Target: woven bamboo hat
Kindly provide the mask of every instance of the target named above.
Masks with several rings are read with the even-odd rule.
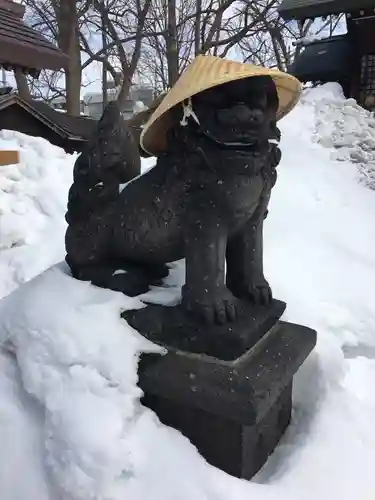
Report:
[[[143,128],[140,138],[140,146],[151,155],[158,155],[166,149],[166,133],[174,124],[169,111],[175,106],[185,101],[191,97],[203,91],[231,81],[257,76],[270,76],[274,80],[278,94],[279,104],[277,115],[278,120],[291,111],[298,101],[302,87],[300,82],[293,76],[275,69],[270,69],[255,65],[226,60],[218,57],[207,55],[198,55],[181,75],[179,79],[166,95]]]

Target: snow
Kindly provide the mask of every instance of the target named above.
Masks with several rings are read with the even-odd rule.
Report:
[[[145,297],[131,298],[72,279],[63,261],[64,212],[74,158],[40,140],[8,132],[0,133],[0,147],[16,146],[21,149],[22,163],[0,169],[0,266],[2,273],[0,312],[0,342],[3,348],[0,358],[0,491],[2,500],[37,498],[41,500],[115,500],[127,498],[134,500],[330,500],[373,499],[375,480],[371,465],[375,460],[375,305],[371,294],[375,280],[375,228],[372,220],[375,207],[375,193],[363,185],[363,168],[370,171],[371,161],[362,162],[360,170],[348,156],[338,158],[337,153],[360,151],[371,132],[372,116],[344,98],[339,87],[331,83],[305,92],[300,105],[281,122],[283,159],[265,227],[265,269],[275,295],[288,303],[285,319],[318,329],[318,345],[300,370],[295,380],[292,424],[268,463],[251,482],[238,480],[208,465],[187,439],[173,429],[161,425],[156,416],[140,404],[136,369],[139,353],[156,349],[118,317],[128,307],[143,307],[143,300],[174,303],[179,297],[184,264],[176,263],[168,280],[169,287],[151,290]]]
[[[147,109],[147,107],[141,100],[137,100],[134,105],[133,107],[133,111],[135,114],[145,110]]]
[[[57,148],[43,139],[5,130],[0,132],[0,148],[5,149],[15,149],[20,151],[20,164],[0,167],[0,274],[2,278],[0,282],[0,297],[8,294],[20,284],[30,279],[50,266],[64,258],[65,212],[68,192],[72,179],[72,172],[75,156],[66,154],[63,149]]]
[[[311,89],[304,92],[303,103],[313,105],[316,114],[315,123],[315,140],[325,147],[334,149],[332,153],[332,158],[341,161],[350,161],[357,164],[361,180],[366,185],[375,190],[375,117],[374,113],[361,108],[354,99],[345,99],[341,88],[338,84],[330,83],[324,85],[317,89]]]

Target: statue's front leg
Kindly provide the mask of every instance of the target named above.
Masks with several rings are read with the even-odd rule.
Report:
[[[195,315],[209,324],[217,323],[222,324],[228,321],[233,321],[236,317],[236,306],[237,300],[225,285],[225,259],[227,239],[227,232],[218,216],[200,212],[199,216],[193,216],[186,221],[185,240],[186,282],[182,290],[182,305],[186,311]]]
[[[267,214],[267,208],[271,190],[269,190],[262,195],[258,206],[254,214],[237,234],[231,237],[228,241],[226,257],[227,259],[227,286],[237,298],[245,298],[257,304],[262,304],[267,305],[272,299],[272,294],[270,286],[264,276],[263,267],[263,222]]]

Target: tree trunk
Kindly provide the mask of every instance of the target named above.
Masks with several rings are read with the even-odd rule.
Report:
[[[61,0],[55,3],[55,7],[58,25],[58,40],[59,48],[69,56],[69,61],[68,66],[65,71],[66,93],[66,105],[67,113],[76,116],[80,115],[80,95],[82,74],[81,67],[78,14],[76,0]]]
[[[166,37],[166,46],[168,69],[168,81],[169,87],[172,87],[177,80],[179,76],[179,62],[178,45],[177,34],[176,11],[176,0],[167,0],[167,24],[168,22]]]
[[[199,56],[201,49],[201,29],[202,7],[202,0],[196,0],[196,16],[194,28],[195,35],[194,44],[194,48],[195,56]]]
[[[66,110],[68,114],[75,116],[79,116],[81,111],[80,98],[81,81],[81,77],[80,64],[78,65],[70,65],[70,69],[65,71],[66,86]]]
[[[132,82],[132,74],[129,74],[124,73],[123,76],[123,80],[122,85],[117,98],[117,102],[118,102],[121,109],[123,109],[126,101],[128,99]],[[132,73],[132,71],[129,71],[129,73]]]
[[[105,64],[103,62],[102,69],[102,92],[103,110],[103,112],[108,103],[108,87],[107,72],[107,68]],[[102,41],[103,49],[105,49],[105,53],[104,51],[103,55],[104,58],[106,61],[108,56],[107,53],[106,28],[105,17],[103,13],[102,13],[101,17],[102,27]]]
[[[123,82],[117,100],[122,108],[123,107],[129,95],[134,74],[136,70],[141,53],[143,35],[142,35],[144,28],[146,17],[151,5],[152,0],[146,0],[141,8],[141,2],[137,0],[137,7],[138,21],[136,30],[135,43],[133,53],[130,62],[129,61],[125,51],[121,43],[119,43],[119,56],[121,63],[123,75]]]
[[[282,57],[280,52],[280,48],[278,44],[280,37],[279,39],[277,28],[274,28],[270,27],[269,30],[270,35],[274,53],[278,69],[281,71],[285,70]]]
[[[29,100],[31,99],[31,95],[25,75],[19,67],[14,70],[14,74],[17,85],[18,92],[20,97],[25,100]]]

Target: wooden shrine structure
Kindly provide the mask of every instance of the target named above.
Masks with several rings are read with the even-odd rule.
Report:
[[[63,148],[66,152],[71,153],[75,151],[80,152],[89,139],[95,127],[95,120],[85,117],[72,116],[56,111],[45,102],[38,100],[21,98],[11,87],[3,86],[0,90],[0,130],[5,129],[13,130],[33,136],[42,137],[55,145]],[[9,71],[21,72],[38,79],[41,69],[59,70],[65,69],[69,61],[68,56],[36,31],[23,22],[26,7],[10,0],[0,0],[0,66]],[[16,158],[10,152],[0,151],[0,160],[0,165],[9,164],[9,158]],[[1,159],[2,152],[5,158]]]
[[[59,70],[65,68],[68,62],[68,56],[36,31],[25,24],[22,20],[25,12],[25,7],[10,0],[0,0],[0,65],[7,70],[15,70],[20,69],[24,72],[36,77],[41,69]]]

